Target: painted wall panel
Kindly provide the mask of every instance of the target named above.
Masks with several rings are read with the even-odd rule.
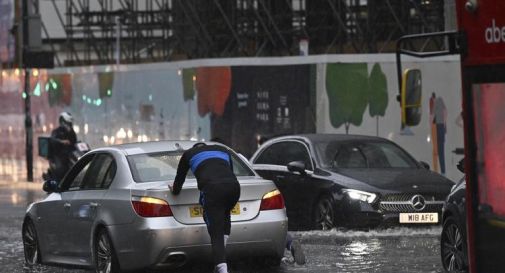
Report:
[[[127,142],[163,139],[208,139],[216,137],[248,156],[256,149],[258,136],[271,136],[295,133],[341,133],[378,135],[395,141],[420,160],[424,161],[441,171],[441,162],[436,153],[440,148],[434,144],[433,119],[439,120],[444,111],[440,102],[430,117],[430,97],[433,92],[443,101],[447,115],[444,154],[447,176],[455,181],[461,177],[455,166],[461,156],[451,152],[463,146],[462,124],[458,120],[461,109],[459,59],[450,57],[419,60],[409,59],[402,67],[420,68],[423,74],[423,113],[421,122],[418,126],[410,128],[411,135],[402,135],[400,131],[400,108],[396,98],[398,92],[394,55],[365,55],[330,55],[277,58],[249,58],[194,60],[183,62],[132,65],[62,68],[40,72],[31,79],[32,108],[35,136],[48,134],[56,126],[58,113],[66,109],[74,115],[78,138],[96,147]],[[4,69],[0,81],[0,135],[0,159],[15,160],[17,170],[24,162],[24,117],[22,92],[23,82],[22,73]],[[1,163],[0,174],[12,171],[11,165]],[[43,167],[44,161],[39,160],[37,164]]]
[[[386,77],[388,101],[384,116],[372,117],[370,113],[370,101],[362,115],[362,123],[358,126],[351,124],[348,129],[348,133],[355,134],[376,135],[393,140],[415,156],[418,160],[428,162],[433,169],[438,157],[433,157],[433,137],[431,131],[433,116],[430,117],[429,101],[432,93],[443,100],[447,111],[445,145],[443,152],[445,156],[446,169],[445,174],[453,180],[458,180],[462,175],[455,167],[461,156],[451,152],[458,148],[463,148],[463,129],[459,120],[461,109],[461,82],[459,72],[459,62],[441,61],[443,62],[431,62],[405,63],[402,67],[417,68],[422,70],[423,88],[423,93],[422,97],[423,103],[421,124],[410,128],[411,135],[401,135],[401,120],[399,103],[396,98],[398,91],[396,72],[396,66],[395,62],[366,63],[370,76],[374,65],[378,64]],[[331,108],[332,98],[328,96],[326,88],[328,64],[318,64],[317,99],[317,133],[347,133],[344,125],[335,128],[331,121]],[[347,96],[363,96],[360,92],[349,90]],[[442,171],[438,161],[438,172]]]

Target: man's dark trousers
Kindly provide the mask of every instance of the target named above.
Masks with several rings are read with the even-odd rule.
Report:
[[[200,199],[201,204],[204,210],[204,217],[211,240],[212,245],[213,259],[215,264],[226,263],[226,255],[224,241],[224,235],[230,235],[231,223],[231,217],[230,212],[238,201],[240,196],[240,186],[238,182],[232,182],[214,183],[206,185],[204,189],[202,189],[202,195]]]

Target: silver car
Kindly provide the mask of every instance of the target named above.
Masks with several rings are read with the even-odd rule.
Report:
[[[194,260],[211,260],[210,240],[202,215],[202,208],[198,205],[199,193],[195,177],[190,172],[181,193],[177,196],[172,195],[168,189],[168,183],[173,181],[179,160],[184,150],[190,148],[196,142],[184,141],[161,141],[118,145],[94,150],[81,158],[60,183],[45,181],[44,188],[49,194],[44,200],[31,204],[27,209],[22,229],[25,259],[28,264],[44,263],[70,265],[96,269],[96,272],[111,272],[149,268],[176,268]],[[241,185],[240,201],[232,211],[232,228],[227,250],[230,259],[253,255],[278,265],[283,255],[287,229],[287,219],[283,198],[273,182],[260,178],[250,167],[244,157],[235,153],[231,149],[234,171]]]

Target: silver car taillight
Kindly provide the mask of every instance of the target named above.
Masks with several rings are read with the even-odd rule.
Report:
[[[140,196],[132,196],[132,205],[135,211],[139,216],[146,217],[162,217],[173,216],[172,211],[167,201],[160,199],[152,197]]]
[[[260,209],[261,210],[266,210],[283,209],[285,206],[283,197],[279,190],[274,190],[264,195],[261,202]]]

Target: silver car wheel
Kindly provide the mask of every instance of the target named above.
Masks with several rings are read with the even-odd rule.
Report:
[[[25,262],[29,265],[36,265],[39,261],[39,252],[38,241],[36,232],[34,224],[29,220],[27,220],[23,227],[22,237],[23,241],[24,251]]]
[[[465,238],[464,238],[461,230],[452,217],[449,217],[444,223],[441,239],[441,253],[443,266],[446,271],[451,272],[458,271],[462,271],[466,270],[466,266],[465,261],[466,261]]]
[[[114,261],[114,254],[111,242],[109,237],[106,231],[102,230],[98,233],[95,249],[96,249],[96,273],[111,273],[116,271]]]
[[[319,201],[316,208],[316,216],[315,214],[316,220],[316,228],[323,230],[328,230],[332,229],[335,225],[334,219],[334,215],[333,206],[331,201],[330,198],[326,197],[322,197]]]

